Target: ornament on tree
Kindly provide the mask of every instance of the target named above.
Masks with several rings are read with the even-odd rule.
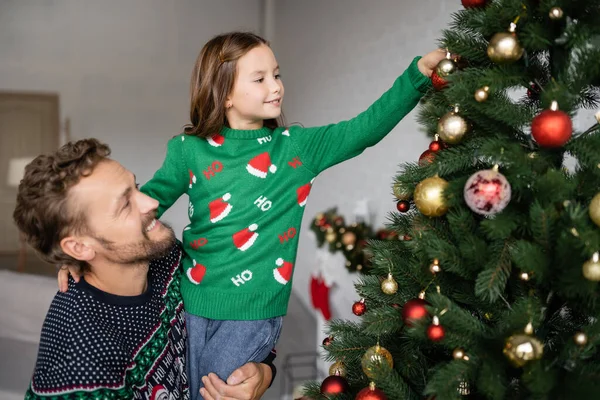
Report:
[[[437,65],[431,76],[432,84],[436,90],[441,90],[447,86],[448,82],[445,78],[454,73],[458,70],[456,63],[451,58],[451,53],[447,51],[446,58],[441,60]]]
[[[469,359],[469,358],[465,353],[464,349],[460,348],[456,348],[453,352],[453,358],[456,360],[461,360],[468,361]]]
[[[529,281],[530,277],[530,275],[526,272],[522,272],[519,276],[521,280],[525,281]]]
[[[480,88],[475,91],[474,97],[477,102],[486,102],[489,96],[489,90],[490,90],[489,86],[485,86],[481,88]]]
[[[521,58],[524,51],[519,42],[515,33],[516,27],[516,23],[511,23],[510,27],[508,32],[500,32],[495,34],[490,41],[487,50],[488,57],[495,63],[500,64],[506,64],[515,62]]]
[[[573,338],[576,344],[582,347],[586,345],[588,341],[588,337],[585,333],[581,332],[576,332]]]
[[[597,193],[592,199],[589,206],[589,214],[590,218],[596,225],[600,227],[600,193]]]
[[[362,316],[366,311],[366,307],[365,300],[364,298],[359,301],[355,302],[352,307],[352,309],[353,313],[357,316]]]
[[[405,200],[399,200],[396,205],[399,212],[405,213],[409,211],[410,209],[410,202],[409,202]]]
[[[378,389],[376,387],[374,382],[371,382],[369,387],[363,389],[356,395],[355,400],[387,400],[385,393]]]
[[[410,300],[404,304],[402,311],[402,319],[404,324],[409,327],[413,326],[414,322],[421,320],[427,317],[429,314],[426,308],[428,304],[424,299],[420,298],[416,298]]]
[[[552,148],[561,147],[568,142],[572,135],[572,121],[568,114],[558,109],[558,103],[553,101],[549,110],[544,110],[533,119],[531,127],[531,132],[533,137],[540,146]]]
[[[450,144],[457,144],[462,141],[466,133],[468,133],[470,127],[468,122],[463,117],[459,115],[459,107],[455,106],[453,111],[449,112],[440,118],[437,127],[437,133],[442,140]]]
[[[427,328],[427,335],[428,339],[434,342],[438,342],[444,339],[445,335],[445,331],[444,327],[440,325],[439,319],[437,316],[433,316],[432,324]]]
[[[396,281],[394,279],[391,273],[388,273],[388,274],[387,278],[382,281],[381,286],[383,293],[390,295],[397,293],[398,289],[398,285]]]
[[[433,152],[437,152],[443,149],[447,148],[447,144],[439,140],[439,136],[440,135],[436,134],[434,140],[429,145],[429,150]]]
[[[404,184],[400,182],[396,182],[393,186],[393,193],[396,198],[400,200],[408,200],[412,197],[412,193],[409,188],[407,188]]]
[[[487,216],[496,214],[500,212],[507,206],[511,199],[511,186],[505,177],[498,170],[497,164],[493,169],[479,171],[472,175],[467,181],[464,187],[464,199],[469,208],[476,213]]]
[[[322,342],[322,345],[325,347],[329,346],[332,342],[334,340],[334,336],[330,335],[329,336],[325,338]]]
[[[504,354],[512,365],[518,368],[522,367],[531,361],[542,359],[543,353],[543,345],[537,338],[533,336],[533,328],[531,323],[528,323],[525,329],[525,333],[512,335],[506,340],[503,352]]]
[[[556,21],[557,20],[563,19],[562,18],[564,14],[563,10],[559,7],[552,7],[549,12],[549,18]]]
[[[414,201],[416,206],[421,213],[429,217],[439,217],[445,214],[448,209],[443,193],[448,184],[448,182],[436,175],[436,176],[428,178],[419,183],[416,187],[414,195]]]
[[[487,0],[461,0],[462,4],[465,8],[482,8],[486,6]]]
[[[593,255],[591,259],[587,261],[583,264],[583,274],[586,279],[592,281],[596,282],[600,281],[600,253],[596,251]]]
[[[435,275],[436,274],[440,272],[441,272],[441,268],[439,264],[439,260],[437,259],[438,258],[434,259],[430,265],[429,269],[431,273]]]
[[[347,372],[345,364],[341,361],[338,360],[331,365],[329,369],[329,374],[344,377],[346,377]]]
[[[420,155],[418,163],[421,166],[425,166],[434,162],[435,158],[435,152],[434,152],[430,150],[426,150]]]
[[[340,376],[333,375],[328,377],[322,382],[320,390],[321,393],[331,395],[347,393],[349,389],[349,385],[345,378]]]
[[[372,378],[375,376],[376,372],[380,365],[386,364],[390,369],[393,368],[393,359],[391,354],[386,348],[382,347],[378,344],[368,349],[363,356],[361,360],[361,364],[363,371],[367,377]]]

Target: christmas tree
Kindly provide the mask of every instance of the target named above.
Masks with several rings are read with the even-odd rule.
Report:
[[[432,78],[434,87],[419,107],[419,121],[434,141],[415,163],[404,163],[392,186],[403,211],[391,215],[389,224],[401,240],[370,243],[372,269],[356,283],[358,301],[353,307],[361,322],[333,321],[323,344],[332,363],[330,377],[309,387],[306,394],[311,398],[376,399],[600,399],[600,112],[600,0],[461,0],[465,9],[453,14],[450,29],[444,30],[440,45],[448,50],[448,57],[439,64]]]

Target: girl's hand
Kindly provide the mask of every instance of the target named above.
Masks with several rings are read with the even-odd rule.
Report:
[[[446,57],[446,51],[443,49],[437,49],[423,56],[418,62],[418,67],[421,73],[426,76],[430,77],[440,61]]]
[[[58,278],[57,276],[58,281],[59,291],[63,292],[67,292],[68,288],[68,283],[69,273],[72,277],[78,283],[81,276],[81,270],[78,266],[68,265],[62,265],[58,272]]]

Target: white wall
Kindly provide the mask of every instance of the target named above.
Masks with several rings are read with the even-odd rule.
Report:
[[[277,4],[276,38],[274,47],[286,89],[286,97],[283,108],[289,122],[300,122],[306,126],[319,125],[351,118],[365,109],[385,91],[416,55],[421,55],[436,48],[442,29],[449,25],[449,13],[460,8],[460,1],[423,0],[419,1],[377,0],[373,1],[355,0],[280,0]],[[351,218],[356,200],[368,198],[377,214],[374,223],[377,228],[385,222],[387,213],[395,209],[390,187],[399,162],[415,161],[427,147],[429,140],[420,131],[413,112],[402,121],[393,132],[375,147],[367,150],[359,157],[332,168],[316,179],[306,209],[294,281],[294,290],[311,307],[308,292],[310,274],[317,262],[315,253],[316,245],[307,228],[316,213],[336,205],[341,214]],[[329,267],[337,271],[337,287],[331,291],[331,301],[335,318],[354,318],[351,309],[353,301],[357,300],[353,284],[356,275],[347,273],[342,263]]]
[[[262,0],[103,0],[99,1],[79,0],[0,0],[0,90],[19,90],[55,92],[60,95],[61,120],[70,116],[72,139],[95,137],[111,145],[114,158],[136,173],[140,183],[147,181],[162,162],[168,139],[177,134],[188,120],[188,102],[189,80],[194,62],[203,44],[216,34],[237,29],[260,31]],[[165,215],[179,235],[187,220],[186,204],[182,200]]]

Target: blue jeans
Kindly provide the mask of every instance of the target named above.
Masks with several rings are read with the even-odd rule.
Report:
[[[198,391],[203,387],[201,378],[211,372],[217,374],[224,382],[234,370],[249,362],[260,362],[266,359],[278,340],[282,329],[283,317],[277,317],[264,320],[239,321],[225,320],[212,320],[190,314],[186,312],[185,316],[188,335],[187,361],[188,379],[190,390],[190,400],[197,400],[202,399]]]

